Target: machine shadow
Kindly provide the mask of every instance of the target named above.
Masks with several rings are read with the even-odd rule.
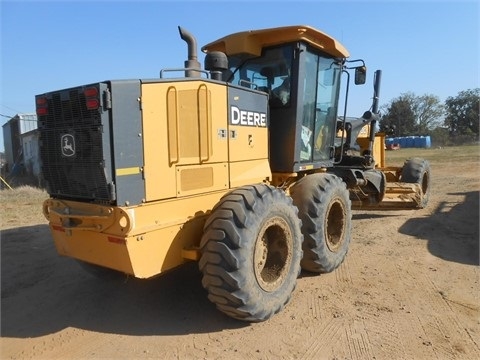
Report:
[[[476,191],[464,193],[446,194],[449,195],[463,195],[465,198],[462,203],[456,203],[451,207],[449,202],[445,201],[440,202],[434,213],[427,218],[413,218],[408,220],[400,227],[399,231],[404,234],[413,236],[419,239],[428,241],[428,249],[432,255],[445,260],[470,265],[479,265],[479,206],[480,192]]]
[[[1,333],[3,337],[13,337],[20,338],[37,337],[57,332],[69,327],[73,327],[97,332],[134,335],[181,335],[193,333],[204,333],[248,326],[248,323],[234,320],[219,312],[209,300],[201,284],[201,275],[196,262],[187,263],[157,278],[146,280],[127,278],[121,281],[106,282],[96,278],[83,270],[75,260],[59,256],[50,237],[48,225],[37,225],[2,231],[1,242]]]
[[[383,213],[363,212],[358,212],[361,210],[357,210],[353,212],[352,216],[352,220],[360,220],[373,219],[377,219],[389,217],[393,217],[398,216],[392,212],[389,214],[385,210]]]

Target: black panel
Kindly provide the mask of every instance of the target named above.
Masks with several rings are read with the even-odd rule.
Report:
[[[41,95],[47,99],[48,114],[38,116],[40,136],[40,153],[43,175],[48,185],[49,194],[54,197],[92,200],[112,202],[115,196],[112,190],[111,177],[111,170],[105,171],[109,164],[105,160],[103,145],[104,127],[108,127],[108,113],[103,111],[101,106],[94,110],[87,109],[84,91],[86,87],[96,87],[100,95],[106,88],[106,84],[99,83],[89,86],[68,89]]]

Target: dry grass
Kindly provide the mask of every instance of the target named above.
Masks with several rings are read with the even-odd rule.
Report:
[[[450,147],[424,149],[420,148],[407,148],[391,151],[386,151],[386,161],[388,166],[401,166],[405,160],[414,157],[424,158],[430,162],[432,166],[439,166],[447,164],[459,164],[472,161],[473,159],[478,164],[480,164],[480,145],[476,144],[477,145],[470,145]]]
[[[44,200],[48,198],[48,194],[43,190],[38,188],[27,186],[22,186],[12,189],[14,190],[6,189],[0,191],[0,198],[2,211],[0,217],[0,229],[5,229],[37,224],[46,223],[46,220],[43,215],[42,210],[42,204]]]

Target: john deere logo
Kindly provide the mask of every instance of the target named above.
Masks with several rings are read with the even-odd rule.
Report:
[[[69,134],[63,134],[61,138],[61,149],[62,155],[66,157],[70,157],[74,156],[76,152],[75,147],[75,140],[73,135]]]

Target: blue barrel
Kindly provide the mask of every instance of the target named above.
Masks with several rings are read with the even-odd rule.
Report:
[[[424,141],[424,137],[420,136],[418,137],[416,137],[415,140],[414,147],[416,148],[420,148],[424,147]]]
[[[410,136],[406,138],[406,145],[405,147],[411,148],[415,147],[415,138],[417,137],[413,136]]]
[[[420,136],[415,140],[416,142],[416,146],[414,147],[428,148],[432,146],[432,142],[431,141],[430,136]]]
[[[422,148],[430,148],[431,146],[431,140],[430,136],[420,136],[422,137],[417,137],[415,140],[415,147]]]

